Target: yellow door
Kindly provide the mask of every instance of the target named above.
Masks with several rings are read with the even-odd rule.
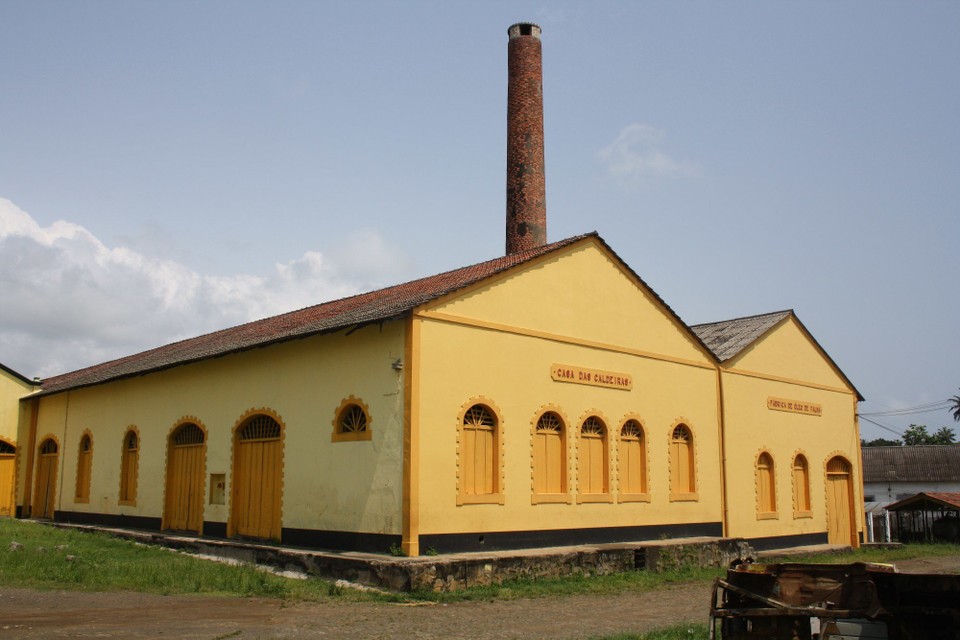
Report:
[[[192,423],[183,424],[171,435],[168,452],[165,507],[164,512],[163,527],[170,530],[201,532],[204,506],[205,435],[200,427]]]
[[[7,442],[0,441],[0,516],[9,516],[13,515],[15,470],[15,448]]]
[[[826,489],[827,507],[828,543],[833,544],[855,545],[853,530],[853,523],[851,477],[850,465],[839,456],[829,461],[827,467],[827,485]]]
[[[279,423],[265,415],[255,415],[239,428],[236,435],[231,517],[235,535],[280,541],[280,531],[282,455],[281,429]]]
[[[36,518],[45,518],[52,519],[54,515],[56,490],[56,484],[58,461],[58,445],[53,439],[47,439],[41,443],[37,468],[37,483],[35,489],[32,515]]]

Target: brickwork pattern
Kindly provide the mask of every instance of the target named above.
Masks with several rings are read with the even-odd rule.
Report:
[[[542,77],[542,50],[537,28],[529,35],[516,34],[513,27],[508,45],[508,97],[506,215],[506,254],[510,255],[546,244],[546,225]]]

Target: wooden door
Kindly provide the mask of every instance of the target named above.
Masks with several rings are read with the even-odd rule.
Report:
[[[280,540],[280,530],[282,459],[281,426],[272,418],[265,415],[256,415],[244,423],[237,431],[234,452],[234,469],[231,517],[235,535],[264,539]]]
[[[10,516],[14,514],[14,506],[15,462],[15,447],[7,442],[0,440],[0,516]]]
[[[57,473],[58,465],[58,446],[55,440],[47,439],[42,442],[39,449],[37,469],[37,481],[35,489],[32,514],[36,518],[45,518],[52,519],[54,515],[55,505]]]
[[[827,465],[827,478],[826,482],[828,543],[854,545],[853,523],[851,473],[850,465],[843,458],[837,457],[830,460]]]
[[[171,436],[168,448],[168,457],[163,528],[168,529],[201,533],[204,507],[205,434],[198,425],[191,423],[182,424]]]

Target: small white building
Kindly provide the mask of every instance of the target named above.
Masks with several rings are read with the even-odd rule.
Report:
[[[921,493],[960,493],[960,445],[919,445],[913,446],[862,447],[862,464],[864,479],[865,536],[868,541],[889,541],[896,538],[896,523],[892,522],[886,509],[889,505]]]
[[[864,447],[862,451],[864,479],[864,503],[890,504],[922,492],[960,492],[960,445],[921,445],[917,446],[898,446]]]

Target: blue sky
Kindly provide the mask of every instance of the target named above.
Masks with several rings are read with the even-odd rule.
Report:
[[[958,275],[960,271],[960,3],[574,2],[98,2],[0,2],[0,349],[0,361],[28,376],[55,374],[225,326],[498,256],[503,253],[507,26],[527,19],[543,26],[548,232],[551,241],[595,229],[690,324],[792,308],[865,397],[860,411],[873,412],[934,403],[959,392],[960,362]],[[954,427],[945,409],[929,414],[873,417],[898,432],[911,422]],[[893,435],[864,421],[866,437]]]

